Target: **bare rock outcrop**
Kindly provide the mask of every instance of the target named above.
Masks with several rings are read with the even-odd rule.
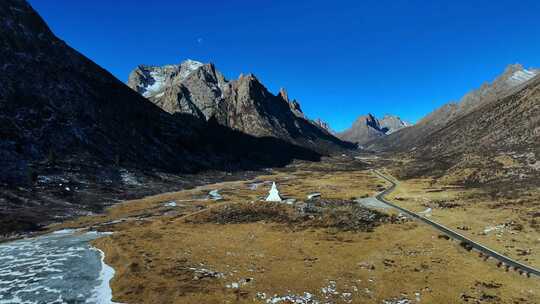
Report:
[[[229,81],[217,70],[213,64],[205,64],[189,60],[177,65],[170,65],[162,67],[152,67],[140,66],[132,72],[129,78],[129,86],[169,113],[181,113],[191,115],[199,119],[215,122],[223,126],[257,137],[274,137],[296,145],[303,146],[323,154],[327,154],[354,147],[340,140],[307,118],[302,111],[299,102],[294,99],[290,100],[287,91],[282,87],[276,96],[269,92],[266,88],[253,74],[241,75],[238,79]]]
[[[412,125],[393,115],[386,115],[381,119],[376,118],[373,114],[359,116],[350,128],[337,134],[338,137],[344,140],[362,145],[366,143],[385,136]]]

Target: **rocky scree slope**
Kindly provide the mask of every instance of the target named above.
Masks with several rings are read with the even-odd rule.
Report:
[[[53,34],[41,17],[23,0],[2,0],[0,6],[0,130],[0,235],[14,231],[34,229],[39,225],[71,215],[99,211],[105,202],[134,193],[140,195],[179,186],[179,177],[171,177],[171,174],[199,172],[203,170],[219,170],[256,169],[287,164],[294,158],[318,160],[319,154],[275,139],[260,139],[213,124],[194,119],[192,115],[180,114],[171,115],[138,94],[100,67],[67,45]],[[143,176],[144,184],[140,184],[133,175]]]
[[[264,137],[277,138],[293,144],[308,148],[322,154],[329,154],[354,147],[335,137],[327,130],[309,119],[303,114],[299,103],[295,100],[290,100],[284,88],[276,95],[269,92],[266,88],[253,74],[241,75],[238,79],[229,81],[217,70],[213,64],[205,64],[191,60],[187,60],[178,65],[169,65],[161,67],[149,66],[139,66],[130,74],[128,84],[132,88],[169,113],[182,113],[191,115],[197,119],[214,122],[218,124],[259,138]]]

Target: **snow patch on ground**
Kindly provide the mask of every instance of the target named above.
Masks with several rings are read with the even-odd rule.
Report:
[[[225,274],[220,272],[215,271],[204,268],[188,268],[194,272],[194,280],[198,280],[204,278],[209,278],[207,277],[220,279],[225,278]]]
[[[320,302],[316,300],[313,294],[306,292],[302,295],[289,294],[285,295],[275,295],[271,297],[267,297],[266,293],[257,293],[257,298],[261,299],[266,301],[266,303],[273,304],[284,303],[307,304],[319,304]]]
[[[177,203],[174,201],[170,201],[168,202],[167,202],[163,205],[166,207],[177,207]]]
[[[410,304],[414,303],[410,300],[405,298],[405,299],[387,300],[383,300],[382,304]]]
[[[253,278],[243,278],[237,282],[233,282],[229,284],[226,285],[226,288],[233,289],[237,289],[252,282],[253,282]]]
[[[120,176],[123,183],[127,185],[138,186],[142,184],[139,182],[134,174],[125,169],[121,169],[120,172]]]
[[[483,231],[483,234],[489,234],[491,232],[501,232],[505,230],[506,226],[505,224],[502,224],[494,226],[490,226],[486,227]]]
[[[212,189],[209,193],[209,195],[210,199],[215,200],[219,200],[223,199],[223,198],[219,192],[219,190],[217,189],[213,190]]]

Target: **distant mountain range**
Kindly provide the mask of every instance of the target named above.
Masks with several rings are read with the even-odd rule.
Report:
[[[325,126],[319,122],[309,120],[303,113],[299,103],[295,100],[290,100],[285,89],[281,89],[279,93],[275,95],[269,92],[254,74],[241,75],[238,79],[229,81],[217,70],[213,64],[205,64],[191,60],[187,60],[178,65],[154,66],[138,66],[129,76],[128,85],[133,89],[167,112],[173,114],[178,113],[187,114],[203,121],[211,121],[223,126],[257,137],[272,137],[325,154],[353,147],[331,134]]]
[[[342,132],[336,134],[337,137],[343,140],[362,145],[378,138],[384,137],[406,127],[410,126],[411,124],[402,120],[398,116],[390,115],[385,115],[381,120],[371,114],[367,114],[359,117],[350,128]]]

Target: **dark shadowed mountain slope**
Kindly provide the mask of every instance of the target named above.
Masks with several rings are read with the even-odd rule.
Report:
[[[98,211],[105,201],[135,193],[140,195],[165,189],[152,186],[159,182],[162,186],[180,185],[177,178],[165,178],[171,174],[209,170],[255,169],[286,164],[294,158],[317,160],[319,154],[273,138],[257,138],[183,114],[169,114],[135,92],[104,70],[57,38],[27,2],[22,0],[2,0],[0,4],[0,175],[0,233],[32,228],[38,223],[43,223],[69,215]],[[134,182],[138,174],[145,183]]]
[[[22,166],[27,162],[71,155],[90,156],[109,162],[120,161],[151,166],[175,168],[187,168],[184,163],[189,154],[176,143],[180,140],[195,136],[200,124],[186,120],[184,128],[178,128],[177,120],[136,94],[108,73],[55,37],[43,21],[25,1],[10,0],[0,3],[0,13],[3,23],[0,31],[2,38],[0,47],[2,72],[0,76],[0,117],[3,136],[2,148],[3,160],[11,159]]]
[[[238,79],[230,81],[226,80],[213,64],[206,64],[189,60],[178,65],[169,65],[161,67],[139,66],[130,75],[128,85],[135,90],[169,113],[183,113],[191,115],[201,120],[214,121],[219,124],[244,133],[258,137],[274,137],[290,143],[308,148],[323,154],[330,154],[353,146],[338,139],[329,132],[304,116],[297,100],[289,100],[287,92],[282,88],[277,95],[271,94],[253,74],[241,75]]]

